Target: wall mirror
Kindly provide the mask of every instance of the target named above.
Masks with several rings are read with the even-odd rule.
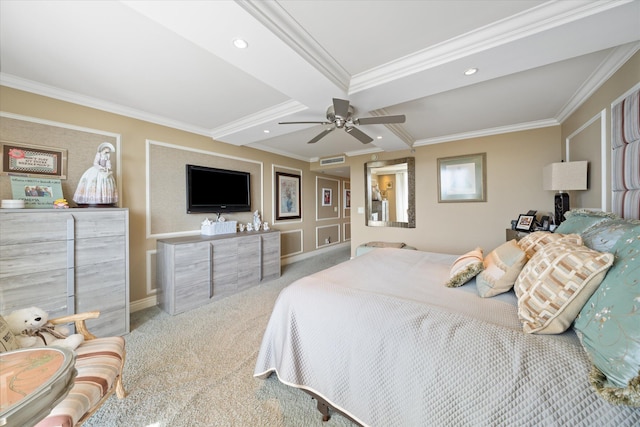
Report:
[[[397,159],[369,162],[365,164],[365,210],[367,226],[415,228],[415,159],[411,157]]]

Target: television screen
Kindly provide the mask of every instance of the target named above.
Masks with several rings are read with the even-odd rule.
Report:
[[[228,170],[192,165],[186,165],[187,189],[187,213],[208,213],[241,212],[251,211],[250,180],[250,174],[246,172]]]

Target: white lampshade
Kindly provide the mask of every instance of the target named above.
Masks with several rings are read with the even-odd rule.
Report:
[[[543,172],[543,190],[563,191],[570,190],[587,190],[587,169],[588,161],[574,161],[572,162],[567,162],[553,163],[544,167]]]

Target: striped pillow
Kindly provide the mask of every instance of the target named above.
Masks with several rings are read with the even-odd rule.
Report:
[[[564,332],[575,319],[584,305],[601,283],[614,260],[613,254],[598,252],[587,247],[568,242],[557,242],[541,247],[525,266],[516,281],[515,288],[518,299],[518,315],[523,325],[524,331],[528,333],[555,334]]]
[[[482,271],[484,267],[483,262],[483,252],[482,248],[478,247],[477,248],[461,256],[455,260],[451,267],[449,280],[444,284],[448,287],[457,287],[461,286],[470,280]]]
[[[507,292],[512,288],[516,280],[527,260],[525,252],[520,248],[514,239],[504,243],[490,252],[484,260],[484,270],[478,276],[476,280],[477,289],[480,296],[484,298],[490,297]]]

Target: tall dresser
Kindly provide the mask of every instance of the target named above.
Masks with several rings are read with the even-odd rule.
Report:
[[[264,231],[237,233],[214,236],[190,236],[157,240],[157,278],[161,291],[160,304],[161,308],[171,314],[181,313],[215,300],[241,291],[264,281],[280,277],[280,231]]]
[[[16,309],[36,306],[48,311],[50,318],[87,311],[101,311],[101,316],[97,319],[87,321],[87,326],[97,336],[121,335],[129,332],[129,231],[128,210],[116,208],[98,208],[90,209],[0,209],[0,313],[8,313]]]

